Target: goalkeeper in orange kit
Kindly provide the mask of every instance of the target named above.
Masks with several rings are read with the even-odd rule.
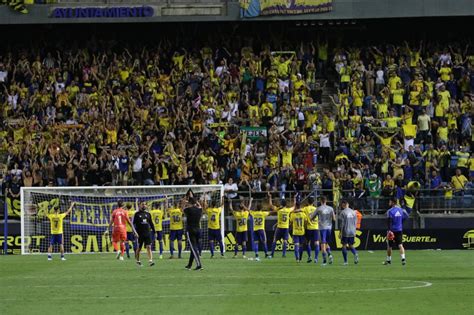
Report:
[[[137,233],[133,225],[130,221],[127,211],[123,207],[123,202],[119,200],[117,203],[118,207],[113,212],[111,216],[110,221],[108,228],[105,233],[108,234],[108,230],[113,226],[112,239],[113,247],[117,254],[117,259],[123,260],[123,257],[125,249],[125,243],[127,240],[127,235],[126,228],[127,224],[131,226],[135,237],[137,237]],[[120,249],[119,251],[118,244],[120,242]]]

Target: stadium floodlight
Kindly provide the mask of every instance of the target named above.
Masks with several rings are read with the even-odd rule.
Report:
[[[135,209],[138,202],[145,202],[149,211],[160,209],[166,212],[163,221],[163,232],[166,252],[169,247],[169,221],[166,214],[168,208],[181,206],[190,189],[194,195],[203,207],[212,208],[224,207],[222,203],[224,190],[222,185],[182,185],[178,186],[129,186],[93,187],[21,187],[21,254],[46,253],[50,242],[51,223],[48,217],[54,210],[59,208],[59,213],[64,213],[74,201],[74,206],[70,214],[64,218],[63,229],[63,239],[66,253],[96,253],[113,251],[108,235],[104,233],[108,228],[112,211],[116,208],[119,200],[129,209]],[[201,222],[202,236],[202,249],[205,251],[209,250],[208,239],[208,217],[204,216]],[[222,237],[224,238],[224,217],[223,212],[219,219]]]

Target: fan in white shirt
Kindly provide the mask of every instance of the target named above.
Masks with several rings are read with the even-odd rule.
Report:
[[[237,184],[234,183],[232,178],[229,178],[228,183],[227,182],[224,186],[224,191],[227,198],[232,199],[236,198],[238,196],[237,194],[238,188]]]

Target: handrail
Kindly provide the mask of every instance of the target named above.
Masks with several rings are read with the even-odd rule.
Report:
[[[334,198],[334,191],[327,189],[315,189],[317,190],[291,191],[271,191],[273,198],[277,204],[283,195],[288,200],[292,201],[296,193],[300,193],[303,199],[310,193],[316,198],[324,195],[332,198],[328,198],[328,204],[337,206],[343,199],[347,200],[352,207],[367,213],[376,215],[384,213],[388,208],[388,200],[392,197],[386,196],[381,196],[377,198],[373,198],[365,192],[361,197],[354,195],[349,195],[346,193],[352,193],[352,190],[342,190],[337,193],[338,194],[336,201]],[[466,190],[463,196],[459,196],[453,195],[452,199],[446,199],[443,194],[443,190],[420,189],[416,198],[415,210],[421,213],[445,213],[447,214],[457,212],[474,212],[474,190]],[[247,190],[239,190],[238,195],[243,199],[248,199],[250,194],[256,203],[261,203],[265,206],[267,198],[267,192],[253,192],[251,193]],[[279,198],[275,198],[278,194]],[[374,207],[372,208],[372,201]]]

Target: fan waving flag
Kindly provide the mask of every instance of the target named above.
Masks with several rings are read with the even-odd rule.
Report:
[[[249,18],[264,15],[285,15],[304,14],[328,12],[332,10],[332,0],[240,0],[241,14],[241,18]]]

